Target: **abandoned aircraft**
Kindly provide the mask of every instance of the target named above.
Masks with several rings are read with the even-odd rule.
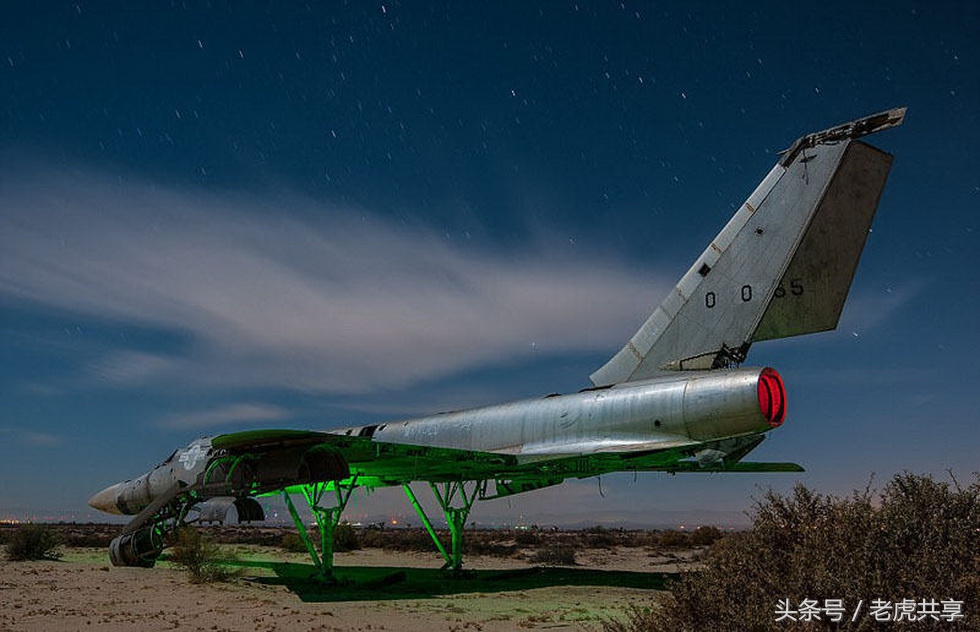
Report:
[[[902,123],[906,109],[900,107],[806,136],[795,141],[634,336],[607,363],[591,375],[592,385],[579,392],[394,422],[325,431],[257,430],[199,438],[142,476],[110,486],[88,500],[93,509],[135,517],[109,545],[113,565],[150,567],[186,522],[222,520],[233,506],[242,522],[265,517],[256,497],[281,493],[321,578],[331,578],[333,532],[354,489],[401,485],[450,570],[461,569],[463,529],[475,500],[499,498],[611,472],[802,472],[797,464],[742,461],[771,430],[783,424],[787,409],[784,383],[775,369],[741,367],[753,342],[835,329],[892,162],[892,156],[857,139]],[[414,481],[429,485],[444,513],[452,537],[447,551],[410,486]],[[294,495],[305,499],[315,519],[320,541],[318,552],[292,500]]]

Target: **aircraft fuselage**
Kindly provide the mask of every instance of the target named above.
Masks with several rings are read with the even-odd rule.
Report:
[[[448,448],[516,455],[520,461],[606,452],[623,452],[675,448],[718,439],[765,432],[781,424],[785,415],[785,390],[777,373],[773,369],[743,368],[725,371],[681,372],[605,388],[588,389],[575,394],[550,396],[543,399],[527,400],[383,424],[333,430],[333,434],[364,436],[386,443]],[[776,390],[774,406],[766,389]]]

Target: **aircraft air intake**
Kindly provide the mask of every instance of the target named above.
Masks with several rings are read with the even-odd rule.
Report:
[[[771,427],[775,428],[781,426],[786,416],[786,407],[785,386],[779,374],[773,369],[767,367],[761,372],[757,387],[760,409]]]

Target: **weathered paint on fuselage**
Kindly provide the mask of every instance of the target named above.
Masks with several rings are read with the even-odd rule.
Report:
[[[376,425],[332,430],[333,434],[370,437],[378,442],[516,455],[519,460],[533,460],[608,452],[626,452],[675,448],[723,438],[762,433],[773,428],[760,409],[758,385],[761,368],[743,368],[699,373],[686,372],[567,395],[559,395]]]
[[[474,500],[506,497],[558,484],[565,480],[619,472],[802,472],[794,463],[744,462],[743,458],[760,444],[764,433],[782,423],[786,413],[785,387],[777,373],[769,368],[724,369],[744,363],[751,343],[835,328],[891,165],[891,156],[855,139],[902,123],[906,109],[897,108],[799,138],[638,331],[591,379],[596,388],[565,396],[554,396],[394,422],[321,432],[275,429],[231,433],[198,439],[143,476],[110,486],[90,498],[90,506],[111,513],[137,514],[110,546],[110,558],[116,566],[151,566],[195,509],[199,520],[223,520],[232,505],[245,520],[261,519],[264,513],[254,497],[282,492],[299,531],[306,531],[289,498],[291,493],[303,494],[319,524],[324,560],[307,539],[306,543],[322,578],[329,575],[331,534],[354,488],[403,485],[425,525],[430,525],[409,484],[428,481],[452,531],[453,556],[443,553],[448,568],[461,567],[462,530]],[[325,491],[335,491],[336,503],[332,508],[319,505]]]
[[[194,484],[202,474],[208,465],[211,454],[211,437],[201,437],[187,447],[176,450],[169,458],[146,473],[136,478],[115,484],[99,492],[88,501],[90,505],[104,512],[120,515],[131,515],[139,512],[156,498],[165,493],[176,485],[187,486]]]

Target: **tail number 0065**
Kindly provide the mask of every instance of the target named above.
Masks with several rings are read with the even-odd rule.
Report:
[[[799,278],[795,278],[790,281],[789,288],[789,293],[795,296],[802,296],[804,293],[804,287]],[[740,297],[743,302],[748,302],[752,300],[753,296],[753,290],[751,285],[742,285],[740,292]],[[714,308],[717,302],[717,297],[714,291],[710,291],[705,294],[705,307],[709,309]],[[787,295],[787,291],[782,285],[778,285],[774,292],[774,298],[782,298]]]
[[[804,292],[804,288],[799,278],[790,279],[789,289],[789,293],[795,296],[801,296]],[[787,290],[782,285],[778,285],[774,292],[774,298],[782,298],[786,296]]]

